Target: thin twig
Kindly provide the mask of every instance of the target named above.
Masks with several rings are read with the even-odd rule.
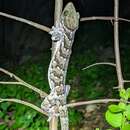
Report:
[[[130,80],[125,80],[122,82],[126,83],[130,83]]]
[[[24,85],[20,82],[12,82],[0,81],[0,84],[7,85]]]
[[[119,86],[115,86],[115,87],[112,88],[114,89],[118,89],[119,91]]]
[[[31,85],[24,81],[20,78],[14,74],[2,68],[0,68],[0,71],[4,73],[12,78],[13,78],[17,81],[19,82],[0,82],[1,84],[5,83],[6,84],[10,84],[8,83],[12,84],[16,84],[14,83],[21,85],[22,85],[36,92],[42,97],[48,96],[46,95],[48,94],[43,91]]]
[[[95,104],[105,103],[105,104],[109,102],[120,102],[120,99],[99,99],[95,100],[89,101],[84,101],[73,103],[67,104],[67,107],[75,107],[84,105]]]
[[[50,28],[46,26],[39,24],[35,22],[33,22],[29,20],[15,16],[13,16],[13,15],[1,12],[0,11],[0,16],[6,17],[20,22],[27,24],[34,27],[43,31],[48,32],[50,31]]]
[[[107,62],[101,62],[99,63],[95,63],[88,66],[82,69],[83,70],[85,70],[94,66],[103,65],[107,65],[115,67],[117,66],[113,63]]]
[[[119,24],[118,20],[119,12],[119,0],[114,0],[114,18],[115,16],[114,25],[114,43],[115,55],[116,69],[117,74],[118,82],[119,89],[122,89],[124,86],[122,73],[121,64],[120,57],[119,42]]]
[[[33,104],[22,100],[16,99],[7,99],[9,98],[5,99],[0,98],[0,103],[3,102],[12,102],[20,104],[22,104],[31,108],[35,110],[44,115],[48,116],[46,112],[45,112],[40,108]]]
[[[102,21],[106,20],[110,21],[115,20],[116,21],[118,19],[118,21],[121,21],[130,22],[130,20],[128,19],[123,18],[119,18],[116,19],[115,17],[109,16],[93,16],[91,17],[84,17],[80,19],[81,22],[88,21],[100,20],[104,20]]]

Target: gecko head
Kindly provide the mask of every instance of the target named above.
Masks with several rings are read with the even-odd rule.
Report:
[[[74,29],[78,28],[79,22],[79,13],[77,13],[75,8],[72,2],[69,2],[65,7],[62,14],[64,24],[67,28],[71,30],[76,30]]]

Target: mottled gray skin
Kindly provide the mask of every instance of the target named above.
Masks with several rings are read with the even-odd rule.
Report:
[[[51,83],[50,84],[51,88],[53,88],[55,87],[57,91],[58,96],[59,95],[64,93],[65,82],[67,69],[68,68],[68,64],[71,52],[71,48],[73,43],[74,37],[75,32],[78,27],[79,23],[79,15],[76,11],[74,5],[72,3],[68,3],[63,11],[62,15],[61,16],[61,23],[63,27],[64,33],[64,39],[63,41],[59,39],[55,44],[56,44],[56,48],[55,49],[54,54],[50,63],[49,69],[48,72],[49,77],[48,78]]]

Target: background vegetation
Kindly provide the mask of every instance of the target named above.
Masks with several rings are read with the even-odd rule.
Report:
[[[91,69],[85,70],[81,70],[85,67],[90,64],[102,61],[114,61],[113,44],[113,37],[112,22],[99,22],[95,21],[95,22],[82,23],[76,35],[75,42],[73,47],[73,51],[70,62],[68,70],[67,80],[67,84],[71,84],[71,90],[68,99],[69,102],[74,102],[77,100],[81,101],[82,100],[96,99],[100,98],[116,96],[118,90],[113,90],[112,88],[117,85],[117,81],[115,69],[111,67],[107,66],[98,66]],[[0,130],[48,130],[48,124],[45,117],[41,116],[39,113],[24,106],[18,104],[6,103],[8,102],[0,104]],[[50,49],[45,51],[34,56],[30,56],[23,64],[12,65],[12,63],[4,63],[0,65],[5,68],[6,68],[20,77],[26,81],[36,86],[40,86],[40,89],[44,90],[49,93],[49,88],[47,80],[47,71],[50,59]],[[39,102],[40,97],[33,92],[21,86],[12,85],[0,85],[0,94],[2,98],[16,98],[26,100],[30,102],[37,104],[35,105],[40,105],[40,100]],[[123,69],[123,73],[125,78],[130,79],[130,66],[129,68],[130,62],[130,45],[129,43],[130,39],[129,34],[130,36],[130,25],[125,23],[121,23],[120,32],[120,39],[121,57]],[[82,124],[80,123],[84,121],[84,116],[82,112],[82,106],[81,108],[69,109],[70,121],[70,125],[72,129],[79,128]],[[0,79],[8,80],[10,79],[1,73]],[[126,84],[125,87],[130,86]]]

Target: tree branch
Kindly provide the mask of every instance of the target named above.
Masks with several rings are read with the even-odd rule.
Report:
[[[126,83],[130,83],[130,80],[125,80],[122,82]]]
[[[105,104],[109,102],[120,102],[120,99],[100,99],[96,100],[88,101],[84,101],[73,103],[67,104],[67,107],[75,107],[84,105],[93,104],[105,103]]]
[[[100,20],[104,20],[102,21],[106,20],[110,21],[115,20],[116,21],[118,19],[118,21],[121,21],[130,22],[130,20],[128,19],[123,18],[119,18],[116,19],[115,17],[109,16],[93,16],[91,17],[84,17],[80,19],[81,22],[88,21]]]
[[[7,99],[9,98],[5,99],[0,98],[0,103],[5,102],[12,102],[24,105],[29,107],[35,110],[44,115],[48,116],[46,112],[45,112],[40,108],[35,105],[25,101],[17,99]]]
[[[117,66],[113,63],[107,62],[101,62],[99,63],[95,63],[88,66],[82,69],[83,70],[85,70],[94,66],[103,65],[107,65],[115,67]]]
[[[20,22],[27,24],[36,28],[43,31],[48,32],[50,31],[50,28],[46,26],[36,23],[26,19],[15,16],[11,15],[6,13],[0,12],[0,16],[6,17]]]
[[[48,95],[46,94],[48,93],[46,93],[43,91],[31,85],[24,81],[14,74],[2,68],[0,68],[0,71],[4,73],[12,78],[13,78],[17,81],[19,82],[0,82],[0,84],[16,84],[17,85],[18,84],[26,87],[36,92],[43,98]]]
[[[56,27],[56,23],[59,23],[61,18],[61,16],[63,5],[63,0],[55,0],[55,6],[54,19],[54,24]],[[49,129],[52,130],[57,130],[58,128],[58,118],[57,117],[53,117],[49,123]],[[54,45],[52,41],[52,57],[53,55],[53,54],[55,50],[54,51],[55,47],[55,43]]]
[[[12,82],[0,81],[0,84],[7,85],[24,85],[20,82]]]
[[[63,0],[55,0],[55,6],[54,19],[54,23],[55,25],[57,21],[59,24],[61,17],[63,5]]]
[[[124,86],[122,73],[121,64],[120,57],[119,42],[119,24],[118,20],[119,12],[119,0],[114,0],[114,18],[115,16],[114,25],[114,45],[115,55],[116,69],[117,74],[118,82],[119,89],[122,89]]]
[[[63,6],[63,0],[55,0],[55,5],[54,18],[54,24],[56,27],[56,24],[60,23],[62,10]],[[51,47],[52,52],[52,56],[53,56],[56,46],[56,44],[52,42],[52,49]]]

